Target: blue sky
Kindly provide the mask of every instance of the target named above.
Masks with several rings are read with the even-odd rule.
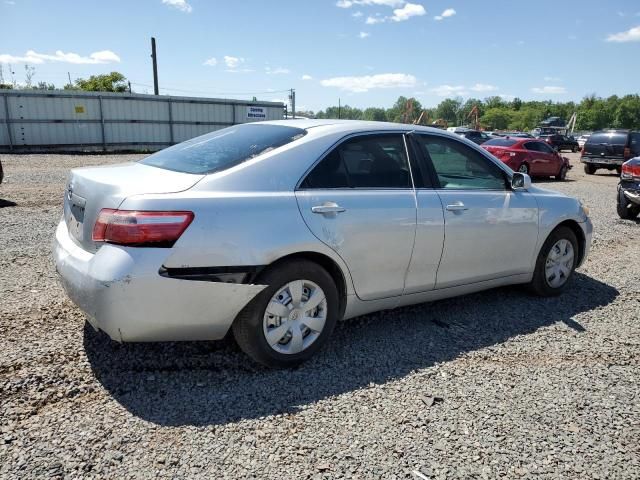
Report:
[[[399,95],[414,96],[426,106],[434,106],[445,97],[483,97],[498,95],[528,99],[577,100],[592,92],[602,96],[639,92],[640,65],[640,0],[577,1],[457,0],[116,0],[106,1],[34,0],[0,0],[0,57],[6,81],[10,81],[9,64],[18,82],[24,82],[24,63],[36,67],[35,81],[48,81],[62,87],[70,71],[72,78],[118,70],[133,82],[134,92],[153,93],[149,37],[157,37],[160,85],[162,94],[286,100],[285,89],[296,88],[298,108],[317,110],[339,102],[359,107],[391,105]]]

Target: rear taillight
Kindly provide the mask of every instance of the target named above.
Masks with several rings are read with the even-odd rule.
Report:
[[[627,162],[622,165],[621,178],[627,180],[635,179],[640,181],[640,162],[636,160],[637,161],[631,161]]]
[[[183,211],[137,211],[106,209],[101,209],[93,229],[92,238],[94,242],[104,242],[122,245],[135,246],[170,247],[174,244],[190,224],[194,217],[193,212]]]

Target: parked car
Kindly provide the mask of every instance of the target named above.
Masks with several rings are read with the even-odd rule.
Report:
[[[568,159],[562,156],[545,142],[540,140],[516,137],[504,137],[485,142],[482,147],[506,164],[513,170],[533,176],[553,176],[558,180],[565,180],[568,171],[571,167]]]
[[[528,138],[533,139],[534,137],[528,133],[523,132],[519,132],[515,131],[517,132],[505,132],[501,133],[501,136],[505,136],[523,138]]]
[[[544,141],[559,151],[565,150],[569,150],[573,152],[577,152],[579,146],[577,141],[573,137],[565,135],[557,134],[551,135],[540,135],[539,139]]]
[[[582,150],[584,146],[584,145],[590,136],[590,134],[584,134],[580,136],[579,136],[577,140],[579,149]]]
[[[326,343],[337,321],[376,311],[469,293],[508,284],[526,284],[541,296],[559,295],[589,252],[593,229],[586,208],[576,199],[532,186],[529,175],[514,172],[486,151],[453,134],[427,127],[389,123],[327,120],[266,121],[236,125],[175,145],[132,164],[72,169],[66,189],[63,218],[56,229],[54,248],[56,266],[66,292],[87,314],[90,323],[118,341],[220,340],[230,328],[239,346],[257,362],[281,368],[301,363]]]
[[[465,129],[457,128],[454,133],[475,143],[479,145],[489,140],[494,137],[486,133],[476,130],[463,128]]]
[[[593,174],[599,169],[615,170],[620,173],[624,162],[636,156],[640,156],[640,132],[625,130],[612,130],[595,131],[586,142],[582,151],[580,160],[584,165],[585,174]]]
[[[640,157],[636,157],[623,163],[621,173],[620,181],[618,185],[617,204],[617,211],[621,219],[635,219],[640,213]]]

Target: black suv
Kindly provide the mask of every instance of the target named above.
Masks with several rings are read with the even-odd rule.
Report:
[[[479,145],[493,138],[489,135],[483,132],[475,130],[463,128],[459,128],[454,131],[454,133],[471,141]]]
[[[622,165],[622,169],[620,181],[618,186],[617,207],[617,211],[621,219],[635,219],[640,213],[640,156],[629,160]]]
[[[582,150],[580,162],[584,163],[584,171],[588,174],[594,174],[597,169],[602,168],[609,170],[615,170],[619,173],[621,173],[623,163],[632,158],[640,155],[640,132],[625,130],[605,130],[595,132],[589,137]]]
[[[550,146],[554,147],[557,151],[565,150],[569,150],[575,153],[579,148],[578,142],[572,137],[564,135],[558,134],[554,134],[552,135],[540,135],[539,139],[546,141]]]

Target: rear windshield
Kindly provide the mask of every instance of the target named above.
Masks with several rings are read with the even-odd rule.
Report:
[[[287,144],[304,136],[306,131],[299,128],[277,125],[269,125],[253,123],[238,125],[222,129],[187,141],[173,146],[156,153],[144,159],[140,163],[169,170],[194,174],[209,174],[227,169],[262,154]]]
[[[627,133],[603,132],[605,133],[595,133],[590,136],[587,141],[588,144],[601,144],[603,143],[609,145],[626,145],[627,139]]]
[[[501,146],[508,147],[512,146],[518,142],[519,140],[510,139],[504,138],[495,138],[497,139],[492,139],[487,141],[482,145],[485,146]]]

